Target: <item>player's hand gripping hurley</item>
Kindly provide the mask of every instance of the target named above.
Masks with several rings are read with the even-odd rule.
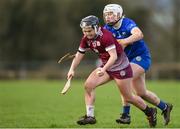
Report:
[[[66,94],[66,93],[70,87],[71,85],[71,80],[73,76],[70,76],[67,81],[63,89],[62,88],[61,94]],[[58,62],[59,64],[63,62],[64,61],[69,60],[67,59],[71,59],[75,57],[75,54],[72,54],[68,53],[66,54],[62,57],[60,59]]]

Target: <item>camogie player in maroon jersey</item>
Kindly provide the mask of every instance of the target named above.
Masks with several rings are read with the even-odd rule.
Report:
[[[157,112],[156,108],[152,108],[148,107],[140,97],[133,94],[132,90],[130,86],[130,83],[132,79],[132,70],[127,57],[126,56],[121,46],[116,40],[113,36],[112,33],[107,30],[106,30],[99,26],[99,21],[97,17],[92,15],[86,17],[81,20],[80,26],[84,35],[81,40],[80,45],[75,57],[72,62],[71,66],[67,75],[67,79],[74,76],[76,67],[77,67],[83,58],[86,51],[90,49],[99,55],[99,59],[100,58],[102,62],[102,66],[98,68],[93,71],[92,72],[87,79],[84,85],[85,91],[85,93],[86,115],[85,115],[78,120],[77,123],[81,125],[90,124],[95,124],[96,122],[94,112],[95,92],[95,88],[111,80],[115,81],[118,87],[121,94],[126,101],[132,104],[144,112],[148,119],[151,127],[155,127],[156,125],[156,116]]]

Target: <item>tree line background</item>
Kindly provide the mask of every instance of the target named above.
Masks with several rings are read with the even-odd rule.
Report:
[[[58,67],[56,63],[59,58],[68,52],[75,53],[79,45],[79,41],[82,35],[79,25],[81,19],[88,15],[95,15],[99,17],[101,25],[104,25],[103,21],[102,12],[105,5],[111,3],[116,3],[122,5],[125,16],[133,19],[144,33],[145,39],[151,51],[153,67],[152,68],[151,73],[154,77],[159,76],[159,72],[162,76],[169,77],[180,78],[180,64],[179,66],[180,58],[180,0],[135,0],[137,1],[129,0],[94,0],[96,1],[88,0],[1,0],[0,3],[0,79],[7,75],[8,76],[16,77],[20,75],[26,77],[27,75],[27,71],[31,70],[38,71],[38,67],[42,69],[43,64],[46,64],[45,71],[51,71],[51,75],[53,70]],[[93,54],[88,54],[88,61],[84,64],[84,68],[88,64],[96,59]],[[59,73],[63,73],[59,67],[59,71],[55,70],[54,71]],[[168,69],[172,72],[167,71],[162,69]]]

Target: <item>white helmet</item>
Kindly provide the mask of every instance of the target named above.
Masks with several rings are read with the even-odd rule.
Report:
[[[121,6],[117,4],[109,4],[105,6],[103,11],[103,15],[105,23],[109,24],[110,25],[114,25],[116,23],[122,18],[123,14],[123,10]],[[112,12],[113,14],[113,16],[109,17],[108,17],[107,13],[109,13]]]

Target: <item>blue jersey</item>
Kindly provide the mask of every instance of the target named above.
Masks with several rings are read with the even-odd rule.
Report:
[[[123,39],[128,37],[131,36],[131,30],[135,27],[137,27],[136,23],[132,20],[128,18],[123,18],[122,21],[121,27],[118,29],[117,30],[110,26],[106,25],[103,27],[105,28],[113,33],[114,37],[117,39]],[[149,50],[144,41],[145,40],[141,40],[137,41],[132,44],[127,46],[124,51],[125,51],[125,52],[129,59],[133,58],[137,56],[142,53],[147,52],[149,53]]]
[[[144,68],[146,70],[148,69],[151,63],[151,59],[149,50],[144,40],[142,39],[137,41],[132,44],[128,45],[124,50],[130,62],[133,62],[138,64]],[[108,26],[107,23],[104,27],[104,28],[112,32],[115,38],[118,39],[122,39],[127,38],[132,35],[131,32],[131,30],[135,27],[137,27],[136,23],[132,20],[128,18],[123,18],[122,20],[121,27],[118,29],[117,30],[112,27],[113,26]],[[148,62],[146,66],[143,66],[145,62],[140,62],[137,60],[141,60],[141,58],[145,58],[147,59],[148,57]],[[132,61],[134,60],[138,61],[136,62]]]

